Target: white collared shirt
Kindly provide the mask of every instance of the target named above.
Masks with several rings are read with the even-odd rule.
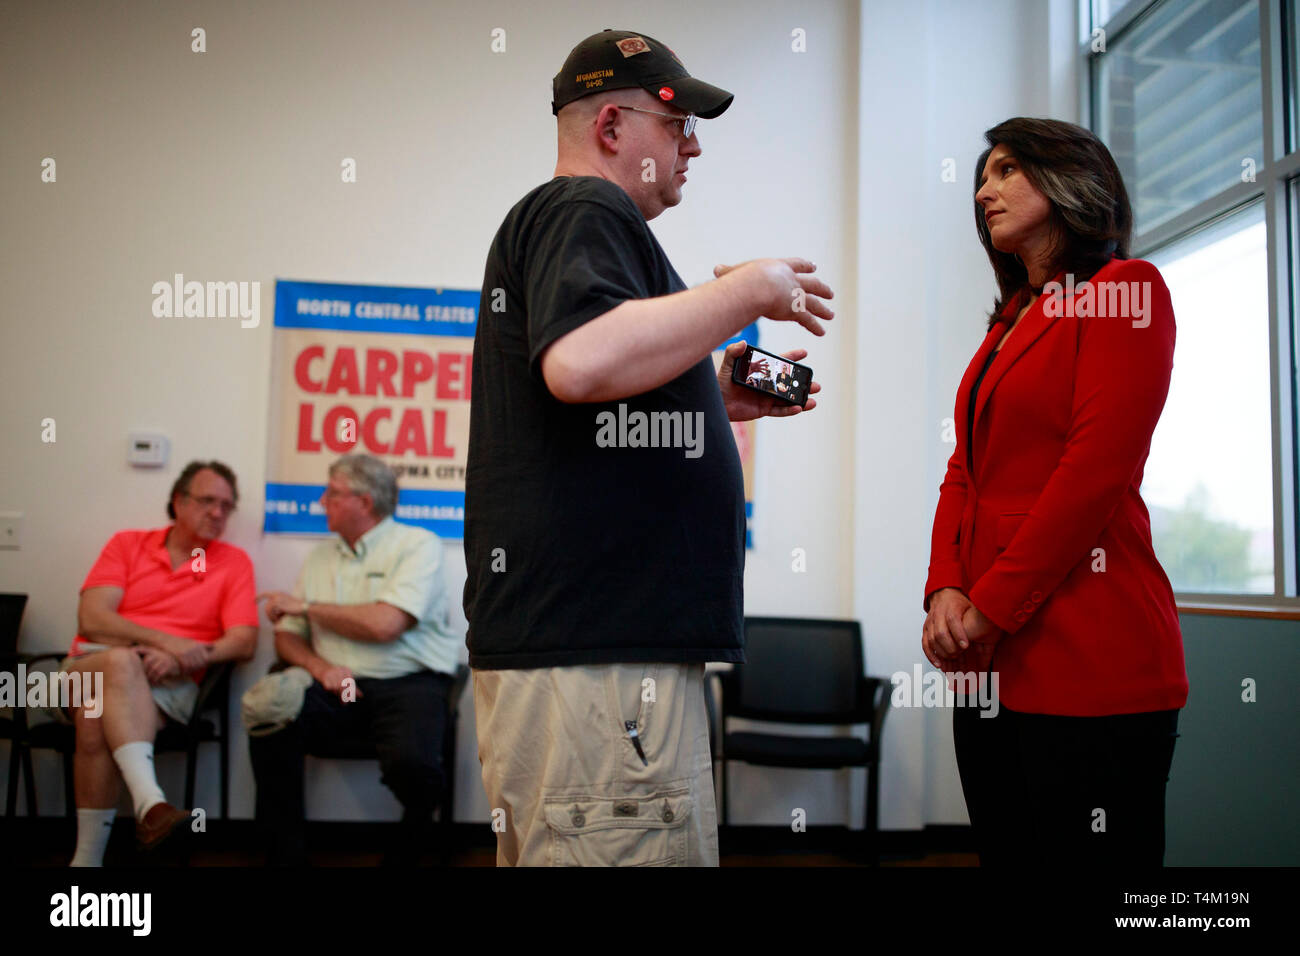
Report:
[[[404,611],[416,619],[416,624],[390,643],[376,643],[354,640],[298,616],[283,616],[274,628],[309,637],[314,652],[331,663],[349,668],[356,677],[394,678],[425,669],[455,674],[461,638],[451,628],[449,596],[445,582],[442,540],[429,531],[397,522],[390,515],[360,537],[354,550],[338,535],[314,548],[306,560],[293,593],[306,601],[347,605],[383,602]]]

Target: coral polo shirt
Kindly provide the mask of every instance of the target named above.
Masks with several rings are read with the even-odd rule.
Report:
[[[202,571],[196,568],[197,557],[173,569],[165,543],[169,527],[151,530],[118,531],[108,542],[83,583],[82,590],[98,587],[117,587],[124,591],[117,613],[139,625],[177,636],[207,642],[214,642],[233,626],[258,626],[253,565],[244,550],[215,539],[204,548]],[[78,634],[71,645],[70,656],[78,656],[89,640]]]

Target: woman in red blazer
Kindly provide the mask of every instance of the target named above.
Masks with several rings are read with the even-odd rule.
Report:
[[[994,718],[968,705],[954,708],[954,740],[962,784],[983,863],[1163,864],[1164,802],[1177,725],[1189,689],[1173,589],[1153,553],[1148,513],[1139,492],[1152,435],[1169,390],[1176,327],[1168,291],[1155,266],[1126,256],[1133,218],[1122,178],[1108,150],[1090,131],[1064,122],[1017,118],[990,129],[976,172],[976,227],[994,268],[1000,292],[985,339],[966,370],[956,396],[956,447],[941,488],[933,529],[922,644],[928,660],[943,671],[982,675],[999,694]]]

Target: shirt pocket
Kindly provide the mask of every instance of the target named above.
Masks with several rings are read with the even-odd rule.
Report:
[[[1004,550],[1010,543],[1028,515],[1027,511],[1017,513],[1002,513],[997,519],[995,547],[999,551]]]
[[[682,866],[686,863],[688,831],[685,824],[693,810],[690,786],[659,789],[651,794],[613,797],[560,795],[544,799],[544,814],[550,836],[551,866]]]

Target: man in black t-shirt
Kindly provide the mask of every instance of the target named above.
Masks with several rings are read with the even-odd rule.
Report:
[[[646,223],[680,201],[688,162],[700,153],[695,118],[716,118],[730,105],[732,94],[691,77],[671,50],[644,34],[604,30],[577,45],[552,84],[560,140],[555,178],[531,191],[506,216],[487,257],[474,351],[465,530],[467,576],[464,597],[483,777],[498,834],[498,863],[717,864],[717,836],[703,686],[704,661],[743,661],[744,496],[741,469],[729,422],[802,411],[731,383],[731,367],[745,343],[729,347],[717,372],[710,357],[718,345],[761,316],[800,323],[820,336],[831,291],[803,259],[765,259],[714,269],[716,280],[688,291]]]

